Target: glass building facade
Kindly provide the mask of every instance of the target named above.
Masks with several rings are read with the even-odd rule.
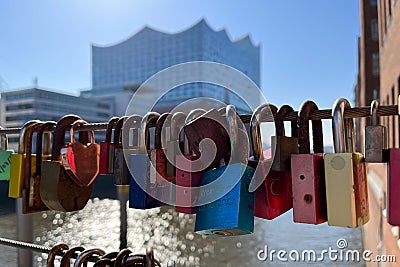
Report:
[[[225,64],[237,69],[247,75],[256,85],[260,86],[260,47],[253,44],[248,35],[232,42],[225,30],[215,31],[203,19],[190,28],[181,32],[172,34],[162,32],[146,27],[131,37],[119,43],[109,46],[92,45],[92,91],[100,90],[98,94],[85,90],[86,95],[98,96],[113,88],[120,88],[130,84],[140,84],[161,70],[180,63],[195,61],[211,61]],[[231,104],[240,105],[240,98],[236,95],[219,86],[205,83],[191,83],[176,87],[163,96],[156,105],[160,107],[171,107],[185,100],[197,97],[210,97]]]

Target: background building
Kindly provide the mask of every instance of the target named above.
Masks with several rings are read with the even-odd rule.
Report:
[[[359,51],[359,76],[358,83],[356,87],[356,105],[369,105],[372,99],[379,99],[381,105],[394,105],[398,104],[400,85],[400,10],[399,1],[393,0],[360,0],[361,31]],[[386,198],[387,168],[386,164],[368,164],[368,175],[370,198],[370,221],[364,228],[364,246],[369,249],[373,250],[374,254],[396,255],[398,260],[400,257],[399,226],[392,226],[387,223],[386,212]],[[381,124],[386,126],[388,134],[388,144],[390,148],[395,148],[399,146],[399,122],[397,117],[394,116],[380,117]],[[375,11],[378,24],[377,28],[378,32],[378,50],[376,50],[376,44],[368,41],[368,32],[370,28],[370,36],[376,38],[376,32],[375,15]],[[398,263],[386,263],[370,262],[367,266],[398,266]],[[357,120],[358,124],[357,127],[359,131],[363,131],[365,120]],[[363,148],[364,142],[363,138],[358,141],[359,147]],[[376,85],[378,78],[379,73],[379,87]],[[370,5],[371,9],[365,7]],[[370,63],[366,62],[369,58]],[[371,26],[367,25],[371,22]]]
[[[357,84],[355,89],[356,99],[356,106],[368,106],[373,99],[379,99],[379,90],[380,86],[379,73],[379,42],[378,17],[377,0],[360,0],[360,35],[358,41],[358,71]],[[366,118],[362,118],[357,125],[357,140],[356,140],[358,151],[363,151],[364,133],[364,128],[368,120]]]
[[[146,27],[131,37],[119,43],[109,46],[92,45],[92,90],[82,92],[82,96],[87,96],[109,100],[113,98],[118,103],[115,115],[123,115],[130,98],[125,97],[128,93],[133,94],[135,85],[141,84],[159,71],[176,64],[193,61],[211,61],[225,64],[235,68],[247,75],[256,84],[260,87],[260,47],[253,44],[248,35],[232,42],[225,30],[216,31],[210,28],[205,20],[200,20],[197,24],[186,30],[175,34],[166,33]],[[191,83],[174,88],[161,98],[154,109],[158,111],[167,111],[184,101],[196,97],[210,97],[237,106],[238,111],[244,112],[249,110],[238,96],[219,86],[203,83]]]
[[[64,115],[73,113],[81,117],[88,122],[107,122],[113,113],[113,104],[108,102],[97,100],[89,100],[85,98],[49,91],[37,88],[28,88],[9,91],[1,93],[0,108],[0,124],[3,127],[19,127],[29,120],[38,119],[44,121],[50,120],[57,121]],[[9,147],[16,150],[19,138],[18,135],[9,135]],[[96,135],[100,138],[99,134],[103,136],[103,132]]]

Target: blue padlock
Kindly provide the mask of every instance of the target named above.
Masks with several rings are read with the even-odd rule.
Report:
[[[244,127],[238,128],[236,111],[234,106],[228,105],[226,108],[226,117],[230,141],[231,158],[229,164],[224,166],[213,169],[204,173],[201,178],[201,185],[199,198],[201,203],[205,203],[209,200],[216,199],[204,205],[198,207],[195,225],[195,232],[202,235],[221,236],[233,236],[249,234],[254,231],[254,193],[248,191],[250,182],[254,174],[254,169],[246,165],[249,151],[249,147],[248,138],[246,133]],[[200,140],[194,140],[196,143]],[[193,141],[189,140],[190,144]]]
[[[150,146],[149,129],[151,124],[155,125],[160,115],[155,112],[149,112],[142,118],[139,139],[139,150],[137,154],[130,154],[130,174],[129,197],[129,207],[137,209],[148,209],[161,206],[161,203],[153,197],[156,193],[156,180],[154,176],[154,181],[150,181],[150,168],[154,168],[151,163],[148,153]]]

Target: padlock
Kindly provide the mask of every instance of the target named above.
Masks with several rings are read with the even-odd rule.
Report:
[[[229,136],[226,130],[226,119],[224,113],[215,109],[211,109],[194,120],[184,126],[184,132],[187,139],[189,147],[192,149],[192,154],[199,156],[201,155],[200,146],[200,141],[213,140],[215,149],[208,148],[203,151],[202,164],[205,166],[219,166],[221,160],[225,158],[230,152],[230,143]],[[215,151],[215,155],[211,154]],[[206,152],[207,156],[204,156]]]
[[[81,187],[74,182],[69,176],[62,165],[61,150],[65,143],[65,133],[72,123],[80,119],[80,117],[73,115],[66,115],[59,120],[53,133],[52,151],[51,160],[42,161],[40,191],[40,196],[42,200],[49,209],[67,212],[79,210],[84,208],[92,193],[93,189],[93,184],[87,187]],[[87,132],[80,132],[80,140],[84,137],[83,133],[87,134]],[[83,142],[88,140],[87,136]]]
[[[386,206],[387,214],[387,221],[390,225],[395,226],[400,226],[400,197],[399,199],[400,191],[400,177],[399,175],[400,171],[400,167],[399,163],[400,159],[400,148],[389,148],[389,160],[387,166],[387,171],[388,175],[387,182],[387,208]]]
[[[105,141],[100,142],[100,154],[99,171],[99,175],[109,175],[113,174],[114,152],[114,143],[110,141],[112,137],[112,131],[116,122],[117,122],[119,118],[117,117],[112,117],[108,122],[106,133]]]
[[[114,181],[114,185],[119,186],[125,186],[129,185],[130,176],[129,169],[126,162],[124,152],[124,148],[122,140],[122,129],[125,122],[128,118],[127,116],[123,116],[117,121],[114,132],[114,161],[113,165]],[[125,126],[126,130],[129,132],[129,128]]]
[[[162,200],[163,203],[174,203],[175,199],[175,193],[174,189],[175,181],[175,176],[169,176],[167,173],[167,168],[169,163],[161,143],[167,143],[161,140],[166,138],[165,130],[166,132],[166,127],[164,127],[166,121],[171,120],[172,115],[169,113],[163,113],[157,120],[155,130],[154,149],[149,150],[152,168],[151,166],[150,170],[150,178],[152,181],[155,177],[156,185],[156,198]]]
[[[299,137],[299,154],[292,154],[291,159],[292,187],[293,195],[293,216],[294,222],[313,224],[319,224],[327,221],[326,195],[323,152],[324,154],[322,120],[312,120],[313,149],[313,154],[310,154],[309,123],[310,112],[317,111],[318,107],[314,102],[309,100],[303,103],[299,111],[298,125]]]
[[[298,154],[298,143],[297,122],[292,120],[291,125],[291,137],[285,136],[284,126],[279,127],[282,127],[282,131],[277,132],[276,136],[271,136],[271,143],[272,155],[274,155],[273,161],[272,165],[271,170],[276,171],[290,171],[291,164],[290,163],[290,159],[292,154]],[[277,117],[282,121],[279,123],[283,124],[283,119],[286,113],[294,111],[292,107],[288,105],[284,105],[279,109]]]
[[[344,113],[346,108],[351,108],[350,104],[346,99],[342,98],[335,101],[332,111],[333,122],[332,122],[334,149],[334,154],[324,154],[327,206],[328,224],[333,226],[354,227],[360,226],[368,222],[369,216],[369,212],[367,188],[367,180],[364,156],[360,153],[354,152],[354,139],[353,141],[354,130],[353,119],[344,119]]]
[[[386,127],[382,125],[378,125],[379,119],[377,115],[377,111],[379,104],[378,100],[373,100],[371,104],[371,125],[365,126],[365,162],[373,162],[377,163],[382,162],[387,162],[387,134]]]
[[[387,178],[387,191],[386,189],[387,199],[386,207],[387,215],[387,221],[390,225],[395,226],[400,226],[400,197],[399,199],[400,191],[400,163],[399,165],[400,159],[400,148],[391,148],[386,151],[388,155],[387,172],[388,177]],[[371,112],[373,115],[373,119],[374,121],[374,114],[376,117],[376,110]],[[400,113],[400,106],[399,108],[399,115]],[[399,98],[400,101],[400,95]]]
[[[50,133],[42,133],[49,128],[53,128],[56,124],[56,122],[49,121],[42,124],[37,124],[33,127],[36,132],[36,154],[34,162],[31,160],[32,156],[31,154],[32,150],[32,139],[34,131],[27,131],[26,154],[25,166],[24,173],[24,177],[23,200],[22,199],[23,207],[23,213],[25,214],[44,211],[48,210],[47,206],[43,202],[40,197],[40,188],[41,170],[41,166],[42,160],[48,160],[51,158],[50,151],[50,147],[51,137]],[[43,135],[45,138],[45,142],[42,149],[42,145]]]
[[[226,118],[230,139],[230,160],[229,164],[206,172],[201,176],[201,182],[200,197],[207,197],[201,201],[207,200],[208,190],[204,187],[213,182],[213,196],[219,198],[209,203],[198,207],[195,224],[195,232],[204,235],[222,236],[243,235],[252,233],[254,229],[254,193],[248,191],[250,182],[254,173],[254,169],[246,165],[249,151],[248,140],[246,134],[246,140],[247,146],[242,144],[244,140],[239,140],[239,133],[236,110],[233,105],[227,105],[226,110]],[[193,140],[189,143],[198,142],[201,140]]]
[[[129,192],[129,207],[137,209],[148,209],[161,206],[161,203],[153,197],[156,193],[155,185],[156,185],[155,177],[150,177],[150,169],[152,167],[148,153],[150,149],[150,136],[149,131],[150,125],[155,125],[160,115],[155,112],[149,112],[142,118],[139,137],[140,137],[139,144],[139,153],[130,155],[130,160],[131,172]]]
[[[26,142],[26,133],[28,129],[36,125],[40,121],[36,120],[32,120],[25,123],[22,127],[20,132],[18,149],[18,153],[11,155],[10,175],[9,190],[9,197],[14,198],[22,198],[22,192],[24,177]],[[33,156],[31,160],[35,160]]]
[[[184,150],[184,155],[176,155],[176,204],[175,211],[188,214],[195,214],[197,210],[196,201],[198,201],[198,191],[192,188],[200,186],[202,172],[200,171],[201,167],[201,163],[199,160],[200,157],[192,154],[190,144],[186,142]],[[203,109],[194,109],[187,116],[184,124],[188,124],[193,120],[207,112]],[[171,127],[176,127],[174,117],[172,119]],[[178,139],[180,137],[175,135],[170,138]]]
[[[176,177],[176,156],[181,154],[181,152],[184,148],[185,144],[184,133],[181,129],[185,124],[186,114],[182,112],[177,112],[173,114],[171,119],[167,121],[170,127],[170,137],[166,144],[162,144],[163,147],[166,147],[165,152],[168,160],[167,165],[167,175]],[[163,141],[167,138],[160,139]]]
[[[1,133],[0,136],[0,180],[6,181],[10,179],[10,172],[11,158],[11,154],[13,154],[13,150],[9,150],[7,149],[8,143],[7,135],[5,133]],[[0,130],[3,129],[0,125]]]
[[[287,171],[275,171],[271,169],[273,158],[265,159],[263,154],[261,134],[260,124],[268,120],[268,118],[275,118],[275,132],[276,136],[283,136],[284,128],[283,120],[278,116],[277,108],[271,104],[262,104],[252,114],[250,127],[253,150],[253,159],[249,161],[249,165],[256,169],[255,179],[259,185],[254,192],[255,196],[255,216],[261,218],[271,220],[285,213],[293,207],[292,196],[291,172]]]
[[[95,143],[94,131],[88,131],[90,138],[90,143],[84,144],[80,142],[75,142],[75,130],[77,126],[84,125],[88,123],[83,120],[77,120],[72,124],[70,132],[70,143],[65,144],[61,152],[62,154],[62,163],[64,168],[73,181],[80,186],[85,187],[91,186],[99,172],[100,146]]]

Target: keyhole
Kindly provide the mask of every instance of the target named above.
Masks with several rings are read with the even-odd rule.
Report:
[[[308,204],[312,203],[313,198],[312,195],[308,194],[307,193],[304,197],[304,201]]]
[[[305,176],[304,175],[300,175],[300,179],[303,180],[305,179]]]

